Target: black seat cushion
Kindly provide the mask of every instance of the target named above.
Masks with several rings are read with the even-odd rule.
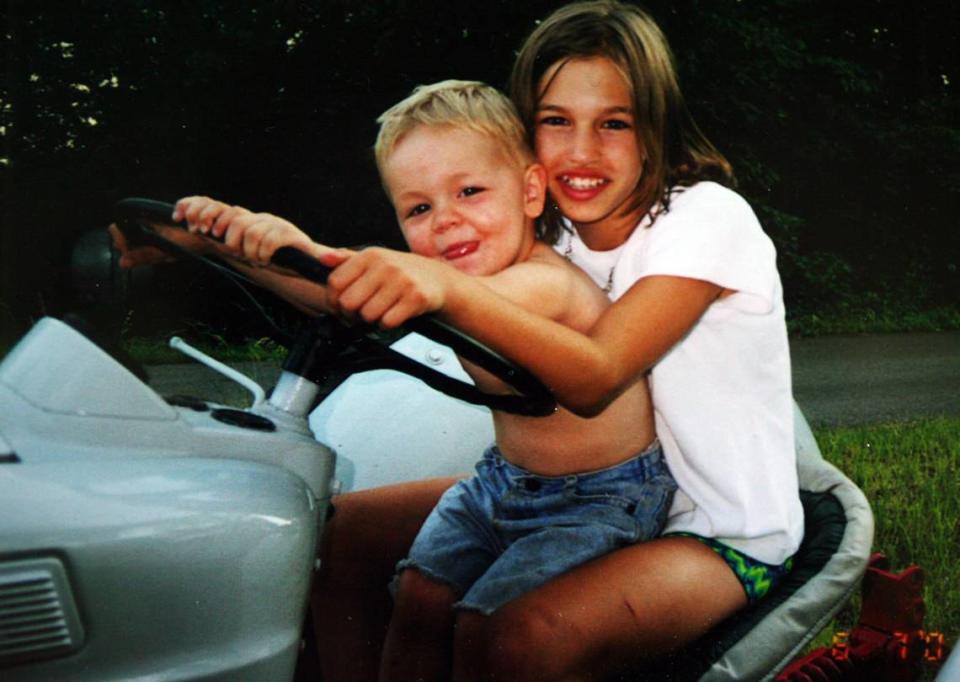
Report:
[[[686,681],[697,680],[736,643],[772,611],[784,602],[810,579],[819,572],[839,547],[847,522],[843,507],[833,494],[801,491],[800,495],[805,515],[805,535],[799,551],[795,556],[793,570],[778,586],[756,604],[736,614],[719,625],[702,638],[680,651],[658,661],[646,670],[643,679]]]

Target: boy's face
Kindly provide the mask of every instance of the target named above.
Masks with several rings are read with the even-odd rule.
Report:
[[[478,132],[447,126],[420,126],[403,135],[383,165],[382,174],[406,241],[414,253],[444,261],[464,272],[474,275],[490,275],[526,258],[534,241],[533,220],[543,210],[545,175],[540,165],[524,168],[488,137]]]

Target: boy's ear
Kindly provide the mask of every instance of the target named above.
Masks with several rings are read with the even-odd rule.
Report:
[[[525,215],[532,219],[538,218],[543,212],[545,202],[547,181],[545,167],[537,162],[528,166],[524,172],[524,203]]]

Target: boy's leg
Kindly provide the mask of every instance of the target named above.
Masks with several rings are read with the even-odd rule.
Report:
[[[399,578],[393,613],[385,641],[379,677],[382,682],[402,682],[406,680],[428,682],[450,679],[454,620],[453,604],[461,595],[449,585],[433,580],[414,568],[403,570]]]
[[[450,676],[454,619],[453,605],[487,570],[501,549],[489,522],[495,502],[482,473],[489,467],[482,461],[478,466],[478,475],[461,481],[446,491],[422,526],[406,558],[400,564],[395,600],[380,671],[380,679],[389,682],[396,680],[447,680]]]
[[[520,682],[527,680],[603,680],[618,672],[634,670],[645,660],[660,656],[688,644],[747,603],[743,587],[722,558],[697,539],[681,537],[668,537],[630,546],[595,559],[506,604],[488,617],[472,611],[458,613],[454,646],[454,680],[508,679]]]
[[[341,682],[377,680],[383,643],[390,617],[392,602],[387,587],[394,575],[397,562],[405,557],[420,527],[441,496],[458,479],[450,478],[408,483],[341,495],[334,499],[336,510],[324,533],[321,570],[315,578],[311,603],[323,679]]]

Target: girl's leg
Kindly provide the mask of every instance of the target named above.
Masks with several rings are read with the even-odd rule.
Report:
[[[380,670],[380,682],[402,682],[407,681],[432,682],[442,682],[449,679],[451,666],[454,619],[453,605],[459,597],[453,588],[443,583],[432,580],[416,569],[410,568],[401,573],[395,604],[384,647]]]
[[[352,680],[376,680],[391,608],[391,600],[387,587],[393,576],[397,562],[404,558],[421,525],[442,494],[457,479],[449,478],[408,483],[341,495],[333,500],[336,510],[324,533],[321,570],[315,578],[311,603],[323,679],[348,682]]]
[[[458,614],[455,633],[453,679],[461,682],[465,680],[601,680],[686,645],[748,603],[742,586],[728,566],[714,551],[693,538],[667,537],[629,547],[598,558],[503,606],[488,618],[470,611]]]

